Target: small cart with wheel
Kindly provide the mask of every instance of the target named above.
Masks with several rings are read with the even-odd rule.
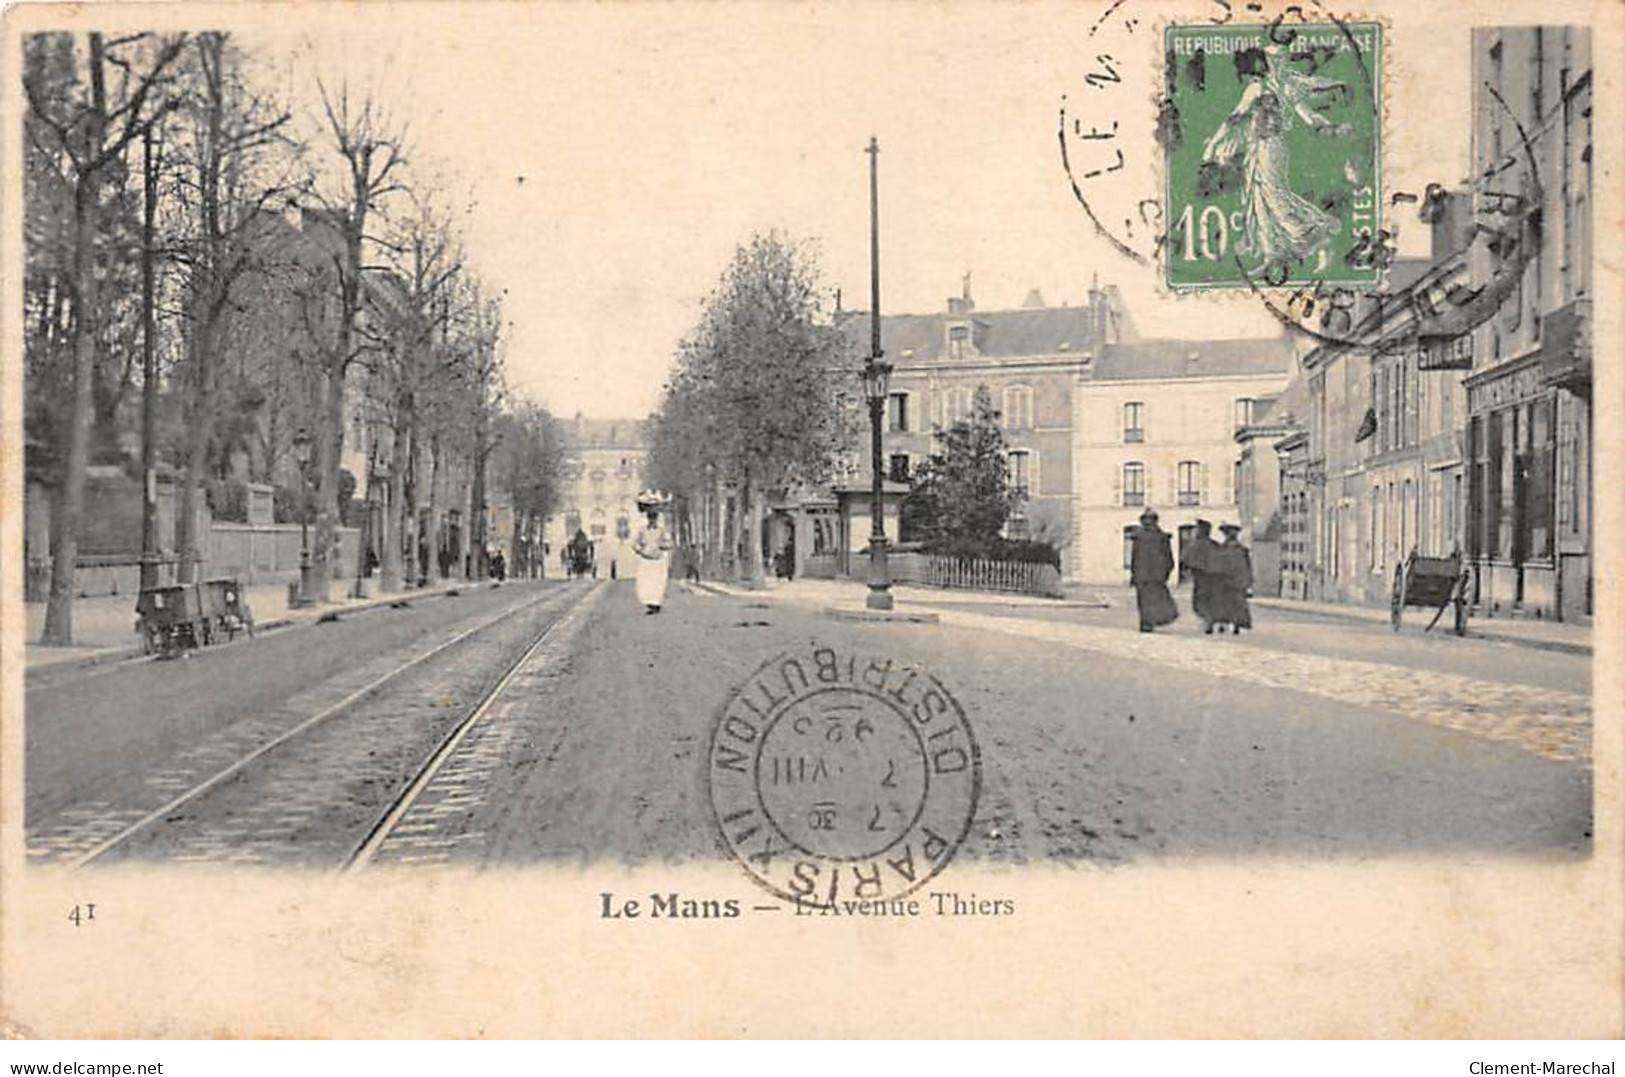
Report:
[[[1428,631],[1437,624],[1447,606],[1454,606],[1454,633],[1459,636],[1465,635],[1467,617],[1466,612],[1469,573],[1458,549],[1447,557],[1422,557],[1413,547],[1405,562],[1395,565],[1391,602],[1391,619],[1394,632],[1400,629],[1403,609],[1407,606],[1431,609],[1436,611],[1424,631]]]
[[[227,640],[232,640],[238,632],[246,632],[252,637],[252,615],[238,580],[233,578],[218,578],[205,581],[201,584],[202,607],[204,615],[204,643],[211,643],[222,633]]]
[[[181,584],[144,589],[139,592],[137,603],[137,630],[141,633],[144,650],[149,654],[158,653],[167,658],[199,646],[205,641],[206,627],[199,587],[195,584]]]

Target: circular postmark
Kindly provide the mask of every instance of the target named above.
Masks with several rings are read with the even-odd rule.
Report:
[[[936,875],[950,862],[970,829],[980,792],[981,754],[963,708],[940,679],[919,668],[874,655],[813,646],[809,651],[780,653],[758,667],[720,711],[712,733],[707,768],[710,798],[722,844],[757,883],[783,900],[825,908],[843,900],[882,901],[906,895]]]
[[[1517,289],[1533,256],[1542,185],[1526,117],[1517,116],[1490,84],[1470,86],[1479,111],[1506,132],[1494,154],[1477,161],[1467,182],[1429,182],[1412,190],[1392,188],[1382,178],[1388,25],[1342,18],[1319,0],[1206,0],[1116,0],[1091,24],[1079,60],[1078,85],[1062,96],[1059,135],[1061,164],[1073,194],[1097,234],[1128,260],[1155,269],[1169,291],[1250,294],[1287,330],[1316,346],[1410,345],[1438,351],[1491,318]],[[1428,230],[1432,254],[1420,259],[1400,259],[1397,241],[1402,224]]]

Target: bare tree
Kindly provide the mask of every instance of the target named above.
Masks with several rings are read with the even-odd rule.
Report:
[[[287,146],[282,132],[291,114],[245,84],[241,55],[225,33],[207,32],[193,39],[191,73],[197,88],[182,108],[191,129],[180,153],[186,164],[180,188],[189,207],[190,226],[178,246],[177,259],[185,269],[185,328],[188,383],[187,445],[178,524],[179,580],[192,581],[201,554],[196,531],[197,501],[212,439],[216,436],[216,410],[222,352],[240,296],[237,283],[246,273],[266,270],[270,245],[280,242],[281,219],[265,212],[288,202],[304,185],[288,168]]]
[[[171,105],[167,95],[171,72],[186,44],[185,34],[158,38],[141,35],[109,41],[100,32],[87,34],[85,87],[43,80],[31,65],[24,80],[30,115],[39,122],[32,128],[40,137],[49,138],[59,152],[73,191],[72,270],[69,281],[73,308],[71,406],[61,458],[61,478],[53,507],[52,576],[42,641],[56,646],[73,643],[73,603],[99,341],[98,313],[101,307],[97,263],[103,237],[98,235],[103,193],[113,170],[123,168],[126,149]],[[49,46],[37,37],[25,40],[25,50]],[[117,73],[111,93],[108,85],[110,65]]]
[[[333,92],[318,79],[328,149],[336,154],[339,178],[331,190],[316,189],[327,222],[336,233],[336,247],[330,254],[338,301],[333,333],[319,348],[321,372],[320,420],[316,438],[318,479],[316,529],[312,559],[319,581],[317,599],[326,601],[339,525],[340,461],[343,448],[346,378],[369,344],[358,331],[363,301],[364,252],[373,240],[367,231],[373,214],[381,211],[391,196],[406,190],[399,177],[405,163],[405,134],[370,95],[353,102],[347,82]]]
[[[375,370],[371,382],[394,441],[389,458],[388,502],[383,517],[382,589],[398,590],[403,580],[418,574],[403,570],[402,551],[417,551],[417,462],[421,455],[422,407],[451,374],[451,357],[433,346],[451,312],[446,290],[463,266],[462,253],[448,221],[431,198],[414,198],[414,212],[397,223],[385,245],[391,281],[399,288],[401,308],[386,329],[378,351],[385,359]]]

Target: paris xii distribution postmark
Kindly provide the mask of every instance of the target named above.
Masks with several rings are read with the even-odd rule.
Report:
[[[1164,154],[1167,237],[1164,261],[1167,285],[1181,289],[1295,285],[1312,281],[1335,286],[1374,286],[1380,282],[1381,158],[1382,25],[1338,22],[1284,26],[1277,22],[1265,25],[1169,25],[1164,34],[1167,91],[1160,134]]]
[[[760,666],[728,700],[713,728],[707,766],[710,797],[722,843],[756,882],[780,898],[801,905],[827,907],[841,901],[886,901],[913,891],[938,874],[954,856],[971,827],[980,790],[981,754],[963,707],[940,680],[924,670],[878,656],[815,646],[805,651],[781,653]]]

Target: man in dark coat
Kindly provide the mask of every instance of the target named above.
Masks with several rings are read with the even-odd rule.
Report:
[[[1147,508],[1140,517],[1140,526],[1133,532],[1131,555],[1131,580],[1136,592],[1141,632],[1151,632],[1158,626],[1170,623],[1178,617],[1178,611],[1166,583],[1173,569],[1173,560],[1168,533],[1161,531],[1157,524],[1158,516],[1154,510]]]
[[[1247,597],[1252,585],[1252,573],[1249,548],[1239,542],[1239,524],[1223,524],[1221,530],[1225,536],[1224,544],[1219,545],[1212,558],[1215,581],[1209,611],[1214,622],[1221,625],[1229,624],[1233,634],[1238,634],[1244,628],[1250,629],[1252,625]]]
[[[1220,545],[1212,539],[1212,526],[1210,521],[1198,518],[1195,522],[1195,535],[1182,551],[1182,567],[1189,569],[1192,582],[1192,607],[1207,633],[1211,634],[1214,620],[1209,609],[1214,588],[1214,557]]]

